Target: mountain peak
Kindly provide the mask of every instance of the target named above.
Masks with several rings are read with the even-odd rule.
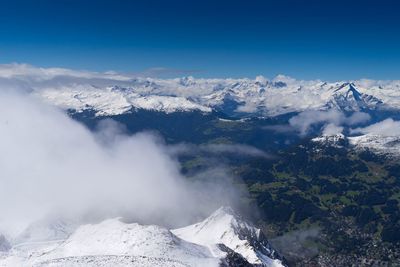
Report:
[[[280,257],[277,253],[271,246],[260,230],[242,218],[234,212],[232,208],[228,207],[221,207],[204,220],[196,224],[171,231],[179,237],[187,241],[207,246],[213,246],[222,244],[237,253],[241,255],[251,264],[266,266],[284,266]]]
[[[344,83],[335,90],[334,89],[335,94],[341,93],[350,94],[348,93],[353,93],[355,95],[361,95],[361,94],[358,90],[356,86],[353,82],[347,82],[345,83]]]
[[[212,217],[228,215],[237,216],[233,209],[229,206],[221,206],[221,207],[212,213],[209,218]]]
[[[354,83],[350,82],[346,82],[341,85],[336,89],[335,89],[331,100],[327,103],[328,107],[333,107],[346,112],[362,111],[367,110],[374,110],[379,108],[383,102],[379,99],[373,96],[365,94],[360,92]]]

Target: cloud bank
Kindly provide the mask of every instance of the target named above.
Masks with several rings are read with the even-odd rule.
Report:
[[[391,136],[399,136],[400,134],[400,121],[396,121],[391,118],[384,120],[374,124],[372,124],[366,127],[353,129],[351,132],[354,134],[368,134],[386,136],[384,137]]]
[[[169,150],[172,155],[180,156],[185,155],[194,155],[202,153],[206,154],[217,155],[223,155],[239,157],[252,157],[269,159],[273,158],[273,156],[264,151],[252,146],[240,144],[209,144],[203,145],[181,144],[177,144],[179,145],[170,146]]]
[[[343,129],[342,125],[348,125],[348,126],[360,124],[368,122],[370,119],[370,115],[366,113],[360,112],[356,112],[349,116],[346,116],[343,112],[333,109],[327,111],[313,110],[304,111],[297,115],[293,117],[289,120],[289,124],[300,132],[301,135],[305,135],[310,132],[313,126],[318,125],[324,125],[326,133],[335,132],[335,134],[341,132]]]
[[[180,173],[178,163],[169,155],[169,151],[159,138],[147,133],[143,133],[132,136],[124,135],[122,128],[111,121],[103,123],[97,133],[93,133],[67,116],[61,111],[43,104],[26,95],[1,92],[0,100],[0,231],[17,231],[30,222],[55,211],[64,215],[69,214],[74,217],[90,213],[100,217],[121,216],[145,223],[155,223],[167,225],[181,225],[191,222],[195,218],[206,215],[220,205],[229,204],[233,190],[226,184],[214,182],[212,188],[205,182],[188,182]]]

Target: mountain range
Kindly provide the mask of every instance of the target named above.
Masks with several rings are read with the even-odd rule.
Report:
[[[334,112],[320,119],[320,123],[329,123],[329,116],[349,116],[349,122],[345,122],[351,142],[357,147],[369,148],[374,151],[380,151],[384,153],[388,143],[392,144],[396,137],[384,137],[379,134],[350,134],[350,126],[357,125],[357,116],[351,117],[351,115],[362,115],[365,121],[372,123],[389,118],[398,118],[400,107],[400,81],[393,81],[389,82],[364,80],[348,82],[300,81],[281,75],[269,81],[261,76],[253,80],[249,79],[196,79],[192,77],[172,79],[137,78],[129,80],[125,85],[103,86],[96,86],[82,82],[78,84],[64,84],[51,87],[42,84],[36,88],[32,89],[32,94],[45,101],[73,113],[89,113],[98,118],[112,117],[130,114],[135,114],[142,111],[163,114],[174,114],[195,113],[222,119],[236,120],[241,119],[255,119],[292,117],[303,112]],[[386,150],[392,154],[399,154],[397,147]],[[337,135],[337,128],[331,135]],[[373,142],[364,140],[374,140]],[[353,118],[355,123],[351,122]]]
[[[40,84],[34,89],[35,94],[51,103],[66,109],[72,109],[78,111],[90,109],[94,110],[98,116],[117,115],[139,109],[158,111],[169,113],[183,111],[198,111],[206,113],[214,111],[223,113],[227,116],[240,117],[253,117],[274,116],[307,110],[323,110],[334,108],[347,112],[355,111],[388,110],[400,108],[400,81],[384,82],[369,81],[339,82],[305,81],[298,81],[285,76],[279,76],[271,81],[259,76],[255,79],[196,79],[191,77],[171,79],[135,78],[123,85],[101,86],[89,84],[84,81],[78,84],[65,84],[54,86]]]

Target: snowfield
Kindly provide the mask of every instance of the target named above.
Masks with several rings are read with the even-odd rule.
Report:
[[[386,136],[370,134],[366,134],[361,136],[349,137],[349,143],[354,146],[358,150],[368,150],[377,154],[390,156],[393,157],[400,157],[400,136]]]
[[[7,250],[0,252],[0,266],[55,266],[59,267],[74,266],[172,266],[180,267],[185,266],[231,266],[229,257],[234,256],[253,266],[284,266],[278,255],[261,234],[260,230],[243,220],[229,208],[221,208],[202,222],[179,229],[171,230],[156,225],[142,225],[135,223],[125,223],[118,219],[109,219],[97,224],[89,224],[80,226],[63,240],[54,240],[54,236],[61,236],[57,234],[49,236],[47,231],[41,231],[45,234],[40,240],[20,243],[16,240]],[[49,237],[49,241],[42,240]],[[232,249],[232,253],[226,253]],[[63,227],[62,232],[67,229]],[[31,227],[27,229],[35,229]]]

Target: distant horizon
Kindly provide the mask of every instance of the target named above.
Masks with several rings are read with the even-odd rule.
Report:
[[[400,81],[400,79],[375,79],[366,77],[362,78],[344,79],[324,79],[320,78],[302,79],[301,78],[283,73],[279,73],[273,76],[268,76],[263,74],[259,74],[254,76],[201,76],[197,74],[201,71],[191,72],[185,72],[181,70],[177,70],[158,67],[156,68],[151,68],[140,72],[123,72],[110,69],[104,71],[100,71],[88,69],[83,69],[53,66],[46,67],[19,62],[12,62],[8,63],[0,63],[0,78],[12,78],[10,77],[15,75],[10,70],[14,68],[17,73],[15,76],[21,76],[30,75],[29,71],[38,71],[36,70],[50,71],[55,76],[73,76],[75,75],[57,73],[57,70],[69,72],[77,74],[78,73],[96,74],[99,78],[104,75],[118,75],[123,76],[127,79],[143,78],[158,79],[175,79],[192,77],[195,79],[243,79],[256,80],[259,76],[271,81],[281,77],[298,81],[320,81],[333,83],[336,82],[377,81],[383,82]],[[5,69],[7,73],[5,77],[1,74]],[[16,71],[15,68],[26,68],[25,71],[20,69]],[[171,75],[171,73],[179,73],[181,74]],[[41,74],[34,74],[39,77]]]
[[[152,0],[145,1],[111,0],[86,1],[70,0],[35,0],[4,1],[0,13],[0,63],[25,62],[37,66],[48,67],[55,66],[73,69],[87,69],[95,71],[142,72],[148,70],[164,70],[163,76],[171,76],[186,73],[199,77],[254,77],[258,75],[272,77],[281,73],[299,79],[346,80],[366,78],[377,80],[389,80],[400,79],[400,18],[398,14],[400,3],[394,0],[381,0],[326,1],[310,0],[305,1],[287,0],[216,1]]]

